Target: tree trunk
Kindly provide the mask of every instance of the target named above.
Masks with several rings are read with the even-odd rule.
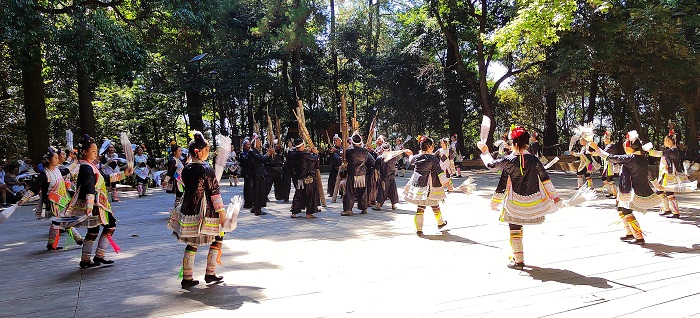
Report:
[[[585,123],[589,123],[593,121],[596,110],[596,104],[599,86],[599,79],[597,74],[593,74],[591,78],[590,86],[590,90],[588,102],[588,106],[586,114],[586,118]]]
[[[335,0],[330,0],[331,21],[330,40],[331,55],[333,67],[333,78],[334,86],[333,84],[334,94],[335,97],[332,104],[336,107],[337,111],[338,118],[340,118],[340,104],[341,95],[339,87],[339,77],[338,60],[336,44],[336,27],[335,4]]]
[[[698,140],[700,139],[698,133],[697,112],[700,107],[700,87],[698,87],[692,96],[687,97],[682,99],[688,101],[685,103],[686,109],[686,118],[688,129],[686,133],[686,143],[688,150],[689,159],[694,160],[698,155],[699,144]]]
[[[203,131],[204,125],[202,115],[202,103],[200,90],[199,65],[195,65],[189,62],[188,67],[189,86],[186,89],[187,114],[189,119],[189,123],[192,130]]]
[[[462,91],[457,78],[457,55],[456,48],[448,44],[447,49],[446,63],[444,73],[445,77],[446,101],[448,114],[449,136],[457,135],[457,144],[461,153],[466,155],[466,150],[464,147],[463,118],[464,110],[462,100]]]
[[[367,45],[367,52],[369,53],[373,52],[373,19],[374,21],[373,14],[373,0],[368,0],[368,24]]]
[[[78,62],[76,66],[77,78],[78,103],[79,107],[79,119],[81,131],[82,134],[87,134],[91,136],[96,136],[96,129],[93,105],[92,104],[92,91],[90,81],[90,76],[82,63]]]
[[[29,44],[22,53],[22,87],[24,95],[26,131],[28,150],[28,157],[32,160],[32,164],[36,167],[42,155],[47,149],[49,145],[49,139],[47,114],[45,100],[44,82],[42,76],[42,59],[40,47],[38,43]]]
[[[546,156],[554,156],[559,155],[557,145],[559,142],[558,138],[557,119],[556,113],[557,111],[557,94],[555,88],[548,88],[545,97],[545,106],[546,110],[545,115],[545,126],[543,140],[543,154]]]

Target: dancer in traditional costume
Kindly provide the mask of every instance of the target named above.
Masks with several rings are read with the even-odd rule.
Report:
[[[181,160],[182,156],[182,149],[180,146],[173,142],[170,148],[170,152],[172,156],[168,161],[167,171],[166,176],[166,182],[170,181],[172,185],[172,190],[175,194],[174,208],[180,203],[184,190],[184,183],[182,179],[182,172],[184,168],[184,165]]]
[[[226,170],[228,174],[229,182],[229,186],[237,187],[239,185],[239,181],[238,177],[240,174],[240,167],[239,163],[237,159],[237,155],[235,151],[231,151],[228,159],[226,165]]]
[[[118,251],[118,247],[113,241],[112,237],[116,228],[116,220],[109,202],[106,185],[106,177],[113,184],[132,174],[133,170],[129,168],[122,172],[116,172],[105,177],[95,164],[98,155],[96,141],[85,134],[80,142],[81,158],[77,182],[78,192],[66,212],[66,216],[86,218],[81,224],[89,228],[83,242],[81,260],[79,264],[81,268],[93,267],[102,264],[111,264],[115,261],[104,259],[106,248],[109,243]],[[94,243],[99,235],[99,239],[94,258],[91,258]],[[100,225],[102,230],[100,235]]]
[[[282,169],[282,179],[279,185],[280,193],[278,197],[277,190],[277,184],[276,187],[275,193],[277,200],[281,199],[285,203],[289,203],[289,198],[291,190],[293,175],[294,175],[293,166],[291,159],[291,157],[295,150],[292,139],[290,137],[290,141],[287,142],[287,149],[283,150],[284,162]]]
[[[356,201],[361,214],[367,214],[368,200],[367,185],[369,176],[368,169],[374,166],[374,158],[363,145],[362,137],[356,133],[351,138],[353,148],[346,151],[347,170],[346,168],[347,178],[345,192],[343,198],[343,212],[339,215],[344,216],[349,216],[353,215],[352,209]]]
[[[509,223],[510,235],[510,241],[512,249],[512,259],[508,267],[518,269],[525,267],[523,245],[523,225],[540,224],[544,222],[546,214],[555,212],[559,207],[561,201],[547,173],[539,159],[529,153],[527,147],[530,135],[522,126],[513,126],[507,137],[513,141],[513,153],[494,161],[485,144],[478,143],[482,152],[481,157],[487,168],[494,170],[501,170],[501,178],[492,199],[491,206],[494,210],[502,209],[501,221]]]
[[[103,153],[104,150],[99,153],[102,155],[101,168],[102,172],[106,175],[111,175],[115,174],[120,173],[119,163],[121,161],[112,142],[107,139],[103,144],[102,148],[106,150],[106,153]],[[107,186],[110,190],[111,202],[118,202],[120,201],[117,195],[117,183],[107,179]],[[105,148],[105,144],[107,144]]]
[[[440,164],[440,159],[434,155],[434,143],[431,138],[424,136],[418,136],[418,140],[420,147],[420,153],[417,155],[410,155],[409,160],[411,164],[415,166],[414,171],[403,192],[405,200],[418,206],[414,220],[416,228],[416,233],[419,237],[423,235],[423,230],[424,212],[427,206],[430,206],[437,221],[438,229],[442,229],[448,223],[443,219],[440,207],[439,202],[446,198],[445,187],[452,191],[452,184],[450,179],[446,175]]]
[[[280,189],[282,180],[282,173],[284,162],[284,156],[282,152],[281,146],[278,141],[279,140],[274,140],[274,146],[270,148],[273,151],[266,163],[266,171],[268,175],[267,184],[267,189],[268,193],[271,192],[273,186],[275,186],[275,200],[282,200],[282,193],[284,189]]]
[[[40,194],[40,200],[35,209],[35,215],[37,219],[42,220],[50,219],[56,217],[64,217],[66,209],[72,198],[68,192],[69,184],[65,179],[70,174],[66,168],[64,173],[59,168],[60,164],[59,154],[61,151],[53,147],[49,147],[42,157],[42,163],[45,169],[40,172],[38,180],[35,184],[35,188],[30,189],[31,194],[24,198],[29,198],[36,193]],[[46,246],[47,250],[57,250],[63,248],[58,246],[59,244],[61,227],[59,222],[52,221],[49,230],[48,241]],[[71,227],[66,229],[71,238],[79,245],[83,245],[83,238],[75,228]],[[19,204],[23,204],[25,200],[21,200]]]
[[[410,164],[408,159],[408,155],[403,155],[405,156],[400,157],[397,164],[398,164],[399,172],[401,177],[405,177],[405,170],[408,169],[408,168]],[[394,151],[404,150],[404,148],[403,139],[399,137],[399,138],[396,139],[396,143],[394,147]]]
[[[369,204],[370,206],[374,206],[377,200],[379,176],[379,171],[375,169],[374,165],[367,169],[368,178],[367,179],[367,192]],[[368,151],[371,156],[375,159],[381,155],[383,151],[382,145],[384,144],[385,140],[384,136],[380,135],[377,139],[376,143],[376,147],[373,148],[369,145],[366,146]]]
[[[315,218],[313,213],[317,211],[318,203],[320,199],[317,186],[316,171],[319,167],[319,161],[316,148],[311,153],[306,150],[305,145],[302,139],[297,139],[295,142],[296,151],[292,154],[291,159],[294,171],[295,178],[297,182],[295,185],[296,191],[291,209],[291,218],[296,218],[303,208],[306,210],[306,218]]]
[[[253,162],[249,158],[249,153],[251,149],[251,141],[249,137],[246,137],[243,141],[241,151],[238,158],[239,164],[241,168],[241,173],[244,179],[243,192],[244,201],[243,208],[250,209],[253,205],[253,180],[255,177],[255,168]]]
[[[134,173],[136,177],[137,185],[137,190],[139,197],[145,196],[147,191],[149,182],[152,178],[151,170],[148,165],[148,155],[145,154],[142,146],[136,146],[136,153],[134,157]]]
[[[601,178],[603,182],[603,189],[607,192],[605,196],[611,199],[617,199],[617,190],[614,181],[615,172],[613,163],[606,159],[603,159],[603,170],[601,174]],[[603,140],[605,147],[604,151],[610,154],[620,154],[613,140],[610,132],[606,130]]]
[[[462,177],[461,170],[461,165],[463,161],[463,156],[461,153],[457,144],[458,139],[456,134],[455,134],[450,137],[450,150],[454,155],[454,157],[453,162],[457,177],[460,178]]]
[[[680,213],[678,203],[674,192],[667,189],[673,189],[675,185],[680,185],[683,181],[684,175],[678,169],[682,167],[679,150],[676,146],[676,134],[672,128],[664,139],[665,150],[661,151],[650,149],[648,155],[661,158],[659,165],[659,171],[656,183],[660,189],[656,193],[662,198],[662,202],[660,206],[660,215],[670,218],[680,218]]]
[[[396,155],[390,156],[391,146],[387,143],[382,144],[383,152],[375,161],[375,168],[379,173],[378,191],[376,207],[372,207],[373,210],[380,210],[387,199],[390,200],[392,210],[396,209],[396,204],[399,200],[395,177],[396,177],[396,164],[399,158],[402,157],[403,153]]]
[[[593,190],[593,182],[591,176],[591,172],[594,168],[593,167],[593,159],[591,155],[591,151],[588,145],[592,140],[592,135],[583,135],[580,137],[580,141],[581,147],[580,152],[574,152],[573,155],[579,157],[579,166],[577,170],[577,189],[584,185],[584,184]]]
[[[440,141],[440,148],[436,150],[434,154],[440,161],[440,166],[445,173],[448,178],[455,174],[456,172],[453,161],[450,159],[451,155],[450,143],[448,138],[441,138]]]
[[[336,133],[333,138],[333,145],[330,149],[331,156],[330,160],[331,168],[328,179],[327,190],[329,197],[332,197],[335,190],[335,186],[338,175],[338,172],[342,164],[342,160],[344,152],[342,148],[342,140]]]
[[[252,180],[252,203],[251,212],[258,216],[268,214],[261,209],[266,206],[269,191],[267,184],[271,177],[267,174],[266,164],[274,153],[274,149],[267,149],[267,153],[265,155],[261,154],[261,139],[255,134],[252,141],[253,147],[248,152],[248,158],[250,165],[254,172],[254,177]]]
[[[648,176],[648,160],[642,153],[642,145],[637,130],[628,132],[624,146],[625,155],[612,155],[601,149],[595,143],[591,143],[591,147],[595,149],[601,157],[614,164],[621,164],[622,168],[619,177],[619,191],[617,199],[617,209],[627,234],[619,239],[623,241],[628,241],[633,244],[644,244],[645,240],[640,226],[633,213],[633,210],[643,212],[649,209],[656,207],[661,204],[662,200],[651,187]]]
[[[209,144],[200,132],[194,132],[193,140],[189,143],[188,150],[191,161],[183,168],[182,177],[185,187],[185,192],[179,210],[174,210],[170,217],[169,227],[178,241],[186,243],[181,270],[182,279],[181,284],[182,288],[191,288],[200,282],[193,279],[193,269],[195,256],[199,246],[210,245],[207,258],[206,273],[203,280],[208,283],[221,281],[223,277],[215,274],[217,263],[220,264],[221,251],[223,240],[223,234],[219,234],[220,226],[225,220],[225,207],[221,197],[219,184],[216,178],[214,169],[206,162],[210,151]]]

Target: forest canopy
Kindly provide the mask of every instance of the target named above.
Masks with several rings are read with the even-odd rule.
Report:
[[[482,115],[493,118],[491,138],[498,138],[515,122],[542,135],[546,154],[557,154],[577,125],[593,122],[601,135],[607,129],[620,139],[628,130],[637,129],[643,140],[660,145],[670,119],[676,123],[682,140],[694,154],[698,151],[698,114],[700,100],[700,2],[693,0],[625,1],[617,0],[399,0],[328,0],[0,0],[0,159],[38,158],[50,143],[65,145],[65,130],[114,139],[124,130],[153,155],[162,156],[171,141],[186,143],[191,129],[201,130],[209,137],[218,134],[231,135],[235,141],[254,132],[256,121],[264,131],[268,115],[282,124],[282,139],[297,132],[293,110],[301,100],[314,141],[325,144],[338,130],[341,95],[346,95],[351,118],[355,109],[360,132],[366,135],[375,117],[377,133],[392,138],[423,134],[438,137],[457,134],[460,145],[468,154],[476,141]]]

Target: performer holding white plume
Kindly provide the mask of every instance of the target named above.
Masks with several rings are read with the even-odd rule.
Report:
[[[593,141],[593,125],[585,125],[583,126],[579,126],[575,131],[575,135],[572,137],[569,148],[571,154],[578,157],[580,162],[577,171],[577,189],[583,186],[584,182],[589,188],[593,188],[593,184],[590,171],[594,170],[594,163],[588,144]],[[580,152],[575,152],[572,150],[577,138],[581,145]]]
[[[614,164],[622,164],[622,169],[619,177],[618,212],[621,218],[627,234],[619,239],[625,241],[629,241],[633,244],[644,244],[645,242],[641,228],[633,213],[633,210],[644,212],[648,209],[658,206],[662,200],[652,189],[648,177],[648,162],[646,157],[642,153],[642,145],[637,130],[628,132],[624,145],[625,155],[612,155],[601,149],[594,143],[590,144],[599,154],[603,158]]]
[[[603,170],[601,174],[601,178],[603,182],[603,190],[607,192],[605,196],[611,199],[616,199],[617,195],[617,191],[614,182],[614,175],[615,175],[613,163],[608,160],[604,158],[603,161]],[[609,131],[606,131],[603,140],[605,147],[604,151],[610,154],[619,154],[616,146]]]
[[[511,263],[507,267],[518,269],[525,267],[523,247],[523,225],[540,224],[544,222],[545,215],[556,211],[563,205],[548,175],[539,159],[532,155],[526,150],[530,135],[522,126],[512,126],[508,138],[513,141],[513,152],[505,157],[494,160],[491,155],[487,146],[481,141],[477,144],[482,152],[481,157],[486,167],[493,170],[501,170],[501,178],[492,199],[491,207],[495,210],[502,210],[501,221],[508,223],[510,230],[510,241],[512,249]]]
[[[451,180],[445,174],[444,170],[441,168],[440,159],[434,155],[434,144],[431,138],[424,136],[418,136],[418,140],[420,147],[420,154],[413,156],[409,149],[410,163],[415,166],[414,171],[404,190],[404,197],[406,201],[417,205],[417,210],[414,219],[418,237],[423,235],[423,222],[424,212],[427,206],[430,206],[437,221],[438,229],[442,229],[448,223],[443,219],[440,207],[439,202],[446,198],[444,188],[453,189]]]
[[[664,145],[666,149],[662,151],[650,149],[648,151],[650,156],[661,158],[659,165],[659,169],[658,178],[653,183],[657,190],[657,194],[662,198],[662,202],[660,206],[660,215],[670,218],[680,218],[680,213],[677,200],[675,196],[675,192],[691,192],[697,189],[697,181],[690,182],[684,174],[679,170],[682,166],[680,158],[680,152],[676,145],[676,140],[677,136],[674,130],[676,125],[669,120],[669,133],[664,139]]]
[[[172,211],[168,226],[178,240],[187,244],[184,253],[181,272],[182,278],[181,284],[182,288],[188,288],[197,285],[199,281],[193,279],[193,266],[195,255],[200,245],[210,245],[207,259],[206,274],[204,278],[207,283],[220,281],[224,278],[215,274],[217,263],[220,264],[221,250],[223,239],[220,226],[225,224],[227,212],[221,197],[219,185],[215,171],[206,161],[209,155],[209,144],[200,132],[194,132],[193,139],[189,144],[188,149],[190,161],[184,168],[182,172],[182,178],[185,190],[181,204]]]

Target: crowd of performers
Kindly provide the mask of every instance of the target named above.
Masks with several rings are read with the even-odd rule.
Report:
[[[226,207],[221,196],[219,180],[210,162],[210,144],[201,133],[195,132],[186,149],[174,143],[170,145],[167,169],[159,173],[152,170],[141,146],[136,147],[132,165],[120,166],[126,160],[119,156],[111,142],[106,142],[99,148],[95,140],[85,134],[74,149],[64,150],[49,146],[42,159],[39,177],[19,203],[24,204],[36,193],[40,197],[35,212],[37,219],[50,219],[47,249],[58,250],[61,230],[68,233],[68,240],[82,246],[81,269],[113,263],[104,256],[109,245],[118,253],[119,247],[112,238],[117,222],[110,202],[119,201],[115,185],[134,173],[138,195],[143,196],[154,177],[163,174],[163,183],[176,198],[167,224],[177,240],[186,244],[181,267],[181,287],[188,288],[200,283],[194,278],[193,265],[198,246],[209,245],[204,281],[209,283],[224,279],[215,273],[220,260],[224,233],[222,227],[226,220]],[[447,226],[439,204],[447,197],[446,192],[455,190],[450,177],[461,177],[455,138],[444,138],[437,141],[425,136],[417,136],[419,151],[415,154],[399,139],[393,147],[382,135],[378,137],[375,145],[366,145],[362,136],[355,132],[349,140],[347,149],[343,149],[341,138],[335,135],[330,147],[331,169],[325,194],[320,190],[318,149],[307,146],[303,139],[290,139],[284,146],[280,141],[266,147],[257,134],[244,139],[239,150],[230,152],[224,168],[229,175],[229,186],[239,186],[239,178],[243,179],[242,207],[257,216],[266,215],[265,208],[274,187],[274,199],[281,203],[290,203],[291,186],[295,189],[289,210],[292,218],[316,218],[315,213],[320,211],[322,196],[342,196],[342,216],[352,216],[355,208],[365,215],[369,208],[380,211],[389,200],[392,210],[397,208],[399,196],[396,180],[410,166],[415,167],[402,192],[406,202],[416,205],[414,218],[416,234],[422,237],[425,209],[430,206],[440,230]],[[604,147],[594,143],[592,129],[584,130],[575,137],[582,148],[572,154],[579,158],[576,186],[579,191],[593,189],[592,171],[600,170],[605,196],[614,200],[626,234],[619,239],[634,244],[645,244],[644,234],[633,212],[659,207],[661,217],[680,218],[676,193],[696,191],[697,182],[690,182],[681,162],[675,133],[672,128],[664,139],[664,150],[654,150],[651,144],[643,144],[636,131],[629,131],[620,150],[609,132],[601,137]],[[482,160],[488,169],[501,172],[490,207],[500,212],[500,221],[508,223],[512,250],[510,268],[524,269],[523,227],[543,223],[545,216],[571,204],[560,198],[546,170],[537,137],[519,126],[513,126],[505,138],[495,144],[499,149],[496,160],[483,141],[478,143]],[[657,178],[650,182],[648,156],[661,158]],[[75,228],[88,228],[84,238]],[[595,157],[599,157],[602,164],[597,170]]]

